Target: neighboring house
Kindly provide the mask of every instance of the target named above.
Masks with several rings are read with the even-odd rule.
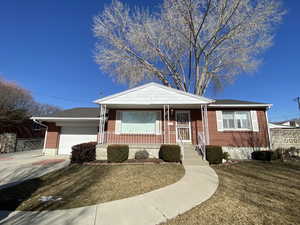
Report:
[[[296,119],[287,120],[278,122],[272,122],[272,126],[274,126],[274,128],[285,128],[283,127],[290,128],[300,128],[300,118]]]
[[[0,153],[6,153],[24,151],[30,150],[39,149],[43,147],[43,141],[45,134],[45,129],[31,120],[29,118],[25,120],[16,120],[12,121],[4,120],[0,120]]]
[[[46,137],[45,154],[70,154],[72,146],[79,143],[98,140],[99,146],[110,144],[126,144],[144,146],[158,146],[164,143],[187,145],[219,145],[234,158],[249,158],[251,152],[255,150],[269,149],[269,137],[267,111],[271,104],[234,100],[214,100],[195,95],[154,83],[141,86],[94,101],[100,108],[76,108],[63,111],[45,117],[33,117],[34,121],[42,122],[48,126]]]

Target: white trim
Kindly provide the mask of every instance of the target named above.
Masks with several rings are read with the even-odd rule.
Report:
[[[252,124],[252,130],[255,132],[259,132],[259,124],[258,120],[257,111],[255,110],[251,110],[250,112]]]
[[[160,135],[162,134],[161,117],[161,111],[159,110],[116,110],[116,126],[118,121],[119,125],[118,123],[118,129],[119,129],[117,133],[115,134],[118,134],[123,135],[121,134],[132,135],[142,134],[149,135]],[[121,128],[122,126],[122,112],[155,112],[156,114],[155,128],[155,132],[153,133],[144,133],[140,132],[134,133],[123,133]],[[120,118],[117,119],[117,115],[118,111],[120,115]],[[158,131],[156,126],[158,125],[159,127],[159,132],[156,131]],[[160,116],[160,118],[157,118],[158,112]]]
[[[225,108],[228,107],[232,108],[232,107],[236,108],[243,107],[257,107],[270,108],[274,105],[270,104],[209,104],[208,107],[215,107],[219,108],[220,107],[224,108],[225,106]]]
[[[177,113],[187,112],[189,117],[189,135],[190,139],[188,140],[181,140],[183,142],[192,142],[191,129],[191,119],[190,110],[176,110],[175,112],[176,132],[176,141],[179,142],[180,140],[178,137],[177,121]]]
[[[271,143],[271,134],[269,124],[268,113],[269,112],[265,111],[265,114],[267,125],[268,138],[269,146],[270,150],[272,148]]]
[[[36,120],[45,120],[43,121],[49,120],[53,121],[58,120],[100,120],[100,118],[98,117],[31,117],[30,119],[34,120],[38,119]]]
[[[240,128],[227,128],[229,129],[224,128],[223,131],[254,131],[252,129]]]
[[[217,127],[217,131],[222,132],[224,130],[223,117],[223,111],[217,110],[216,113],[216,119]]]
[[[120,133],[121,127],[121,118],[122,120],[121,110],[116,110],[115,121],[115,134],[120,134],[121,132]]]
[[[254,131],[253,128],[254,126],[253,125],[254,121],[252,117],[252,114],[253,110],[249,111],[251,110],[244,111],[236,110],[224,110],[220,111],[217,111],[222,113],[222,131]],[[249,120],[250,120],[249,122],[251,126],[251,128],[226,128],[224,127],[223,112],[233,112],[234,118],[233,116],[234,120],[234,125],[236,126],[235,114],[238,112],[248,112],[249,114],[249,118],[250,116]],[[254,112],[256,112],[255,110]]]
[[[93,101],[94,103],[101,104],[105,103],[105,101],[110,100],[135,91],[148,87],[154,86],[157,87],[170,91],[177,93],[200,100],[206,102],[207,102],[207,104],[214,102],[216,100],[214,100],[204,97],[196,95],[186,92],[173,88],[162,85],[154,82],[150,82],[150,83],[143,85],[121,92]],[[117,103],[120,104],[127,104],[125,103]],[[145,104],[147,104],[146,101]],[[182,104],[184,104],[183,102]]]

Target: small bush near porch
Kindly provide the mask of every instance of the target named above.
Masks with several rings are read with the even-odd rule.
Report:
[[[71,159],[71,163],[79,163],[90,162],[96,160],[96,147],[97,143],[95,142],[87,142],[89,143],[84,143],[76,145],[72,147]]]
[[[166,162],[180,162],[181,160],[181,150],[179,145],[174,145],[165,144],[161,145],[159,152],[159,158]]]
[[[227,166],[223,165],[217,166],[213,166],[219,177],[219,186],[216,193],[212,197],[212,198],[189,211],[161,225],[238,225],[242,224],[263,225],[293,225],[300,224],[300,219],[299,215],[300,209],[300,161],[291,161],[284,163],[277,161],[266,162],[258,161],[249,161]]]
[[[160,188],[176,182],[184,176],[184,169],[182,165],[178,164],[158,164],[136,165],[120,165],[110,166],[112,165],[91,166],[79,164],[71,164],[70,166],[48,174],[39,178],[29,180],[15,186],[5,189],[0,190],[0,210],[20,210],[31,211],[50,210],[74,208],[96,204],[129,197],[141,194]],[[46,198],[53,195],[54,200],[42,202],[41,198]]]

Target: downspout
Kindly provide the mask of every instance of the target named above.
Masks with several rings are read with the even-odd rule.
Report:
[[[269,148],[271,151],[271,135],[269,125],[268,112],[266,109],[265,114],[267,125],[268,139],[269,144]]]
[[[46,128],[45,137],[44,138],[44,142],[43,146],[42,155],[46,154],[45,153],[46,144],[48,131],[48,126],[42,123],[35,119],[33,119],[33,121],[41,126]]]

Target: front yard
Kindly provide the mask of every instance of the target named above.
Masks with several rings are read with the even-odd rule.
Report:
[[[160,188],[176,182],[184,175],[184,168],[179,164],[156,164],[134,165],[100,165],[96,166],[80,165],[75,164],[58,171],[53,172],[39,178],[26,181],[20,184],[6,189],[0,190],[0,210],[16,210],[33,211],[46,210],[65,209],[90,205],[130,197]],[[41,201],[41,198],[45,200],[48,196],[53,196],[53,200]]]
[[[237,225],[244,224],[267,225],[293,225],[300,224],[300,162],[283,163],[279,162],[259,162],[253,161],[251,162],[244,162],[229,166],[213,166],[219,177],[220,183],[217,192],[208,201],[181,215],[163,224],[164,225],[214,225],[218,224],[223,225]]]

